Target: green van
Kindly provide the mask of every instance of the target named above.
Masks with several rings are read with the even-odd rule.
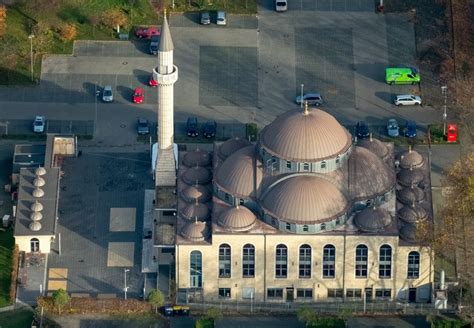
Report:
[[[386,68],[386,83],[390,84],[413,84],[420,83],[420,75],[417,69],[413,68]]]

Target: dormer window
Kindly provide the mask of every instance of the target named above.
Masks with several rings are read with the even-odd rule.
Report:
[[[309,171],[309,163],[304,163],[303,166],[303,170],[305,171]]]
[[[286,163],[286,167],[289,169],[291,169],[291,161],[287,161]]]
[[[303,232],[308,232],[309,230],[309,226],[307,225],[303,225]]]
[[[326,225],[327,224],[323,223],[320,225],[320,230],[323,231],[327,230],[326,229]]]

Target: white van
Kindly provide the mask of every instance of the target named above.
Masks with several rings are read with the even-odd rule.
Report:
[[[278,12],[282,12],[287,11],[287,0],[275,0],[275,10]]]

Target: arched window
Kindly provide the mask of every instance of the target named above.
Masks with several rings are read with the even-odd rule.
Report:
[[[391,246],[387,245],[383,245],[380,247],[379,262],[379,278],[383,279],[387,279],[391,278],[391,268],[392,250]]]
[[[284,245],[280,244],[276,246],[275,270],[275,274],[276,278],[286,278],[287,276],[288,260],[288,256],[287,247]]]
[[[201,288],[202,286],[202,255],[200,251],[191,251],[190,258],[190,287],[193,288]]]
[[[247,244],[243,246],[243,263],[242,265],[243,277],[249,278],[250,277],[255,277],[255,248],[252,244]]]
[[[420,254],[415,251],[411,251],[408,256],[407,277],[409,279],[415,279],[419,278],[420,258]]]
[[[303,225],[303,232],[308,232],[309,230],[309,226],[307,225]]]
[[[323,250],[323,278],[334,278],[335,276],[335,247],[332,245],[326,245]]]
[[[299,252],[299,278],[311,278],[311,248],[309,245],[305,244],[300,247]]]
[[[320,230],[323,231],[327,230],[326,229],[326,225],[327,224],[323,223],[320,225]]]
[[[38,239],[36,238],[32,238],[30,241],[30,248],[32,253],[37,252],[39,252],[40,248],[40,244]]]
[[[321,169],[325,169],[326,167],[326,163],[327,162],[323,161],[321,163]]]
[[[340,161],[340,155],[339,155],[335,158],[337,159],[335,161],[337,165]]]
[[[303,170],[305,171],[309,171],[309,163],[303,163]]]
[[[227,244],[221,244],[219,248],[219,278],[230,278],[231,276],[231,247]]]
[[[355,266],[355,274],[357,278],[366,278],[367,276],[368,260],[368,250],[367,246],[363,245],[359,245],[356,247]]]

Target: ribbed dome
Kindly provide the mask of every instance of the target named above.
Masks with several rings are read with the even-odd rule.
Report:
[[[415,223],[421,220],[423,220],[427,218],[427,214],[426,210],[422,207],[418,205],[414,204],[415,205],[407,205],[401,208],[398,213],[399,218],[404,221],[408,223]]]
[[[221,159],[224,160],[229,156],[234,153],[238,150],[245,147],[246,147],[252,144],[248,141],[249,140],[238,138],[240,137],[235,137],[224,142],[219,148],[218,154]]]
[[[424,191],[420,188],[416,186],[412,186],[410,187],[406,187],[402,189],[397,192],[397,199],[402,203],[406,205],[410,205],[415,202],[416,203],[423,201],[425,197],[425,195]]]
[[[218,220],[218,224],[227,230],[232,231],[247,231],[251,229],[255,224],[256,220],[256,216],[246,207],[239,206],[226,209],[219,215]]]
[[[400,184],[404,186],[409,187],[413,185],[417,185],[424,179],[423,174],[420,170],[416,169],[401,169],[397,176],[397,179]]]
[[[206,166],[210,165],[211,161],[211,157],[209,152],[198,149],[195,150],[190,152],[189,152],[184,155],[183,162],[186,166],[190,167],[197,166]]]
[[[40,222],[36,221],[29,223],[29,229],[32,231],[38,231],[40,230],[42,226]]]
[[[35,188],[32,193],[33,197],[38,198],[40,198],[44,196],[44,192],[43,190],[39,188]]]
[[[231,195],[243,198],[255,197],[255,191],[259,189],[262,181],[262,162],[256,157],[255,146],[252,145],[239,150],[227,158],[218,169],[215,180],[218,187]]]
[[[42,219],[43,218],[43,214],[42,216],[41,212],[31,212],[30,217],[30,219],[34,221],[38,221]]]
[[[36,201],[30,206],[31,211],[35,211],[38,212],[43,210],[43,206],[40,202]]]
[[[263,199],[261,204],[265,212],[273,217],[289,222],[301,224],[311,224],[324,222],[340,216],[346,213],[348,206],[347,200],[340,190],[327,180],[316,176],[305,175],[286,178],[271,188]]]
[[[208,188],[204,186],[200,185],[194,185],[192,186],[186,187],[181,193],[181,198],[186,201],[190,203],[194,203],[197,198],[198,202],[204,203],[210,200],[211,198],[211,194]]]
[[[372,207],[371,208],[367,208],[356,214],[354,220],[355,225],[361,230],[365,232],[376,232],[381,231],[385,228],[391,224],[391,218],[390,214],[385,210],[380,208]]]
[[[400,236],[404,241],[411,242],[411,243],[416,242],[416,228],[415,226],[410,224],[405,224],[400,230]]]
[[[413,150],[410,148],[407,152],[403,153],[400,157],[400,167],[403,168],[408,169],[412,167],[413,168],[418,168],[422,166],[424,162],[422,155],[420,155],[417,151]]]
[[[305,115],[300,109],[288,111],[276,118],[273,122],[262,130],[260,137],[261,146],[269,153],[281,159],[300,162],[314,162],[330,158],[334,158],[338,155],[345,152],[350,148],[352,141],[351,136],[347,130],[338,123],[334,117],[327,113],[317,109],[310,110]]]
[[[367,149],[362,147],[358,146],[354,147],[348,162],[349,177],[349,190],[351,195],[355,200],[370,199],[384,194],[392,189],[396,183],[395,174],[379,157]]]
[[[42,176],[46,174],[47,173],[45,168],[43,167],[38,167],[35,171],[35,175],[40,176]]]
[[[377,139],[375,139],[371,137],[372,138],[366,139],[359,139],[357,143],[357,145],[365,148],[369,150],[375,154],[379,157],[383,159],[388,155],[388,149],[386,145],[384,143]]]
[[[197,184],[206,184],[210,182],[212,177],[211,172],[207,169],[203,167],[196,167],[188,168],[183,175],[183,179],[186,183],[190,185]]]
[[[187,223],[181,230],[181,235],[185,238],[191,241],[203,241],[208,237],[209,233],[209,229],[206,224],[205,222],[197,221]]]
[[[45,180],[43,178],[39,177],[38,177],[34,179],[33,184],[36,187],[41,187],[45,185]]]
[[[189,220],[194,219],[196,219],[201,221],[205,220],[209,217],[210,211],[207,205],[206,204],[195,202],[197,203],[186,205],[180,212],[183,217]]]

